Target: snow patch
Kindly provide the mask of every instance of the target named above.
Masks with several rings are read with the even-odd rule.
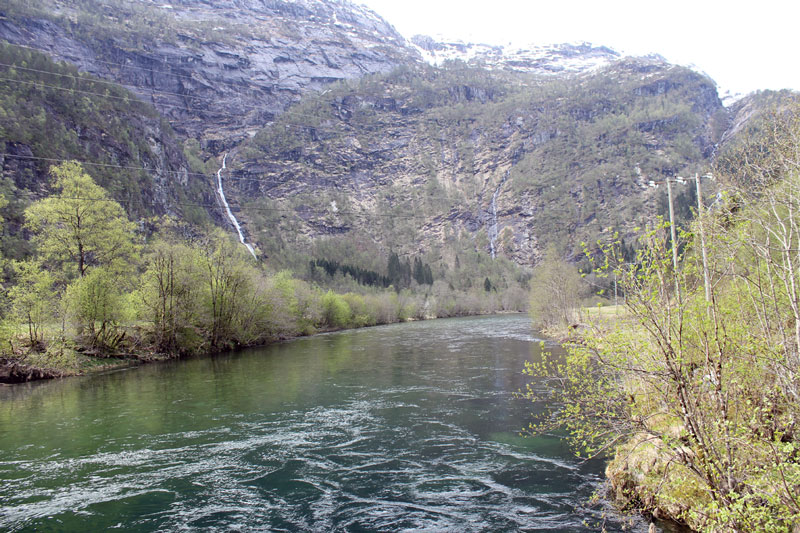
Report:
[[[458,40],[443,40],[422,36],[415,36],[409,42],[422,56],[425,61],[435,66],[440,66],[447,61],[458,60],[479,63],[489,68],[521,71],[547,75],[591,72],[607,65],[621,57],[619,53],[607,47],[594,46],[589,43],[571,43],[547,45],[534,44],[522,46],[512,45],[494,45],[466,42]]]

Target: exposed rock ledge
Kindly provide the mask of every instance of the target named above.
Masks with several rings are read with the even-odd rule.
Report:
[[[703,501],[708,497],[690,480],[681,479],[674,461],[670,464],[668,454],[654,441],[643,435],[638,435],[618,450],[616,455],[606,468],[606,476],[609,481],[611,492],[610,497],[618,507],[647,514],[658,520],[673,522],[692,531],[701,530],[702,524],[698,518],[691,516],[692,502]]]

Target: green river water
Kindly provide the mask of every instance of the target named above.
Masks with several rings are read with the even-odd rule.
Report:
[[[602,462],[579,463],[556,437],[519,437],[535,406],[513,394],[525,385],[524,361],[538,358],[540,347],[524,315],[409,323],[322,335],[241,352],[145,366],[99,375],[0,388],[0,530],[22,531],[272,531],[597,531],[603,523],[610,532],[623,528],[606,506],[589,507],[587,502],[602,480]],[[647,531],[645,522],[632,523],[633,531]]]

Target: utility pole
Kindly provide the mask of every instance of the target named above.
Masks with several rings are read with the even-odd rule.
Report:
[[[703,267],[705,295],[706,302],[711,302],[711,288],[704,229],[702,214],[704,209],[702,195],[701,178],[708,178],[713,180],[715,178],[710,173],[700,177],[697,172],[694,177],[696,188],[698,207],[698,220]],[[672,190],[672,178],[664,179],[667,186],[669,209],[669,218],[672,243],[673,267],[675,272],[676,294],[679,292],[679,285],[677,279],[678,264],[677,257],[676,232],[675,228],[674,213]],[[679,176],[673,179],[676,182],[682,184],[686,182],[686,178]],[[649,184],[652,187],[658,187],[657,183],[651,180]]]
[[[671,182],[668,177],[666,180],[668,195],[670,228],[672,244],[672,250],[674,273],[675,281],[676,297],[679,297],[680,290],[678,280],[677,242],[674,218],[673,200]]]
[[[695,175],[696,189],[698,205],[698,222],[700,234],[703,266],[705,293],[706,302],[711,303],[711,295],[710,278],[708,265],[703,220],[703,205],[701,183],[700,176],[696,173]],[[711,174],[708,174],[702,177],[714,178]]]

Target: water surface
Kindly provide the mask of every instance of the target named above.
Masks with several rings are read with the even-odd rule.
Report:
[[[119,528],[129,531],[228,530],[398,531],[411,530],[464,531],[598,531],[606,508],[589,508],[587,502],[602,480],[601,462],[579,463],[557,438],[520,438],[534,405],[513,395],[524,386],[523,364],[539,356],[539,344],[523,315],[411,323],[324,335],[236,353],[147,366],[96,376],[0,388],[0,530],[83,531]],[[614,518],[604,521],[610,532],[623,526]]]

